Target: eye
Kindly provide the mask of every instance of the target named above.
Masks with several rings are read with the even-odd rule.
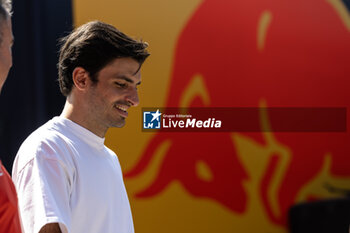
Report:
[[[124,83],[115,82],[116,85],[122,88],[126,88],[128,86],[126,85],[128,84]]]

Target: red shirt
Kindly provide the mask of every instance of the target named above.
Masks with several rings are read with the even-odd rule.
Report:
[[[21,233],[21,230],[18,209],[18,203],[16,191],[15,187],[10,176],[0,161],[0,233]]]

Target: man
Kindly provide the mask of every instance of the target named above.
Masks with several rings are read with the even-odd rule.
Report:
[[[0,233],[20,233],[21,229],[18,211],[17,196],[15,188],[13,184],[10,176],[0,161]],[[12,28],[11,21],[11,2],[8,0],[0,0],[0,93],[2,88],[2,87],[6,80],[9,71],[12,65],[12,55],[11,50],[13,42]]]
[[[127,110],[139,103],[137,87],[141,82],[140,68],[142,64],[149,55],[146,43],[132,39],[110,25],[98,21],[94,21],[81,26],[63,40],[64,44],[61,48],[58,66],[59,72],[59,81],[61,92],[67,97],[65,106],[61,115],[52,119],[30,135],[21,146],[15,160],[13,171],[13,179],[18,191],[20,210],[25,233],[62,233],[133,233],[134,229],[130,207],[122,177],[120,166],[116,155],[104,145],[104,137],[109,127],[123,127],[128,114]]]
[[[0,92],[6,80],[9,71],[12,65],[12,55],[11,50],[13,42],[12,28],[11,21],[11,4],[9,0],[1,0],[0,11],[0,65]]]

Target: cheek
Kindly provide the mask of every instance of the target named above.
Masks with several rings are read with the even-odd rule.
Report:
[[[1,46],[0,49],[0,55],[2,66],[4,66],[4,67],[9,69],[12,65],[12,53],[11,48],[3,46]]]
[[[9,53],[7,58],[8,62],[8,66],[11,67],[12,67],[13,63],[12,62],[12,52],[10,48]]]
[[[12,66],[13,62],[12,64],[13,57],[12,59],[12,47],[10,47],[9,50],[9,58],[11,66]]]
[[[105,88],[100,96],[100,100],[107,108],[113,105],[120,100],[120,92],[115,90],[116,89],[110,88]]]
[[[119,100],[122,99],[125,94],[126,90],[125,90],[118,88],[115,88],[111,89],[108,93],[108,98],[113,101],[114,101],[114,102]]]
[[[127,90],[124,90],[116,87],[112,85],[113,86],[105,85],[101,85],[98,91],[99,93],[99,100],[105,104],[103,105],[113,105],[118,102],[119,102],[123,99],[126,94]]]

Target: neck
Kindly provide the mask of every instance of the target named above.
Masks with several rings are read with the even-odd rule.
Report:
[[[96,135],[102,138],[104,138],[106,133],[108,129],[98,124],[98,121],[89,118],[90,115],[87,109],[87,111],[83,110],[89,108],[84,108],[83,104],[74,103],[72,96],[68,96],[66,100],[64,108],[60,116],[66,118],[87,129]]]

